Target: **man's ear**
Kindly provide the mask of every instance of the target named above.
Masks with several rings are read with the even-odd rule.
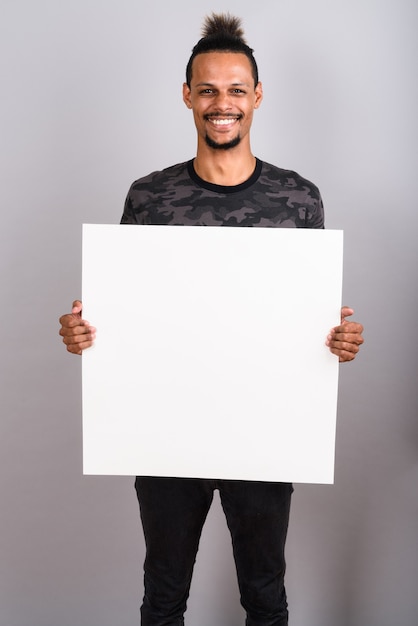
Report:
[[[183,83],[183,100],[187,107],[190,109],[192,108],[191,97],[191,92],[190,88],[187,83]]]
[[[258,108],[260,105],[263,99],[263,92],[262,83],[260,82],[259,81],[255,88],[255,96],[256,96],[254,108]]]

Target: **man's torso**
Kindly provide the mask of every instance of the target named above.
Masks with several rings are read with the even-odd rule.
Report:
[[[324,228],[323,207],[319,191],[316,186],[293,171],[281,169],[258,160],[253,176],[238,186],[226,187],[212,184],[200,179],[194,170],[192,161],[175,165],[149,175],[134,182],[128,194],[121,224],[181,225],[226,226],[300,228]]]

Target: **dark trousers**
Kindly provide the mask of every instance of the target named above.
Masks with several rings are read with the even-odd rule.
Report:
[[[286,595],[284,585],[285,564],[284,551],[289,515],[292,486],[287,483],[278,483],[171,478],[138,477],[135,484],[139,502],[146,546],[146,557],[144,567],[145,594],[141,610],[142,626],[182,626],[199,542],[203,525],[212,502],[214,489],[219,489],[221,501],[231,535],[242,605],[247,613],[246,626],[288,626],[288,617]]]

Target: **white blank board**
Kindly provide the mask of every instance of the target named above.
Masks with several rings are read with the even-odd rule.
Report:
[[[263,228],[83,225],[83,317],[97,327],[96,344],[83,354],[83,438],[84,474],[143,475],[318,483],[333,483],[338,373],[338,358],[324,345],[328,331],[340,321],[343,231]]]

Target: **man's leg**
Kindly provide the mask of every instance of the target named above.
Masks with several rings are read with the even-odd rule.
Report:
[[[220,481],[221,500],[231,534],[242,604],[247,613],[246,626],[287,626],[288,622],[287,602],[284,584],[285,564],[284,551],[289,517],[292,485],[285,483],[278,483],[239,481]]]
[[[183,617],[189,592],[193,569],[202,529],[213,498],[213,485],[211,481],[191,479],[137,477],[135,484],[139,502],[146,546],[146,555],[144,567],[144,577],[145,593],[141,612],[141,626],[181,626],[185,623]]]

